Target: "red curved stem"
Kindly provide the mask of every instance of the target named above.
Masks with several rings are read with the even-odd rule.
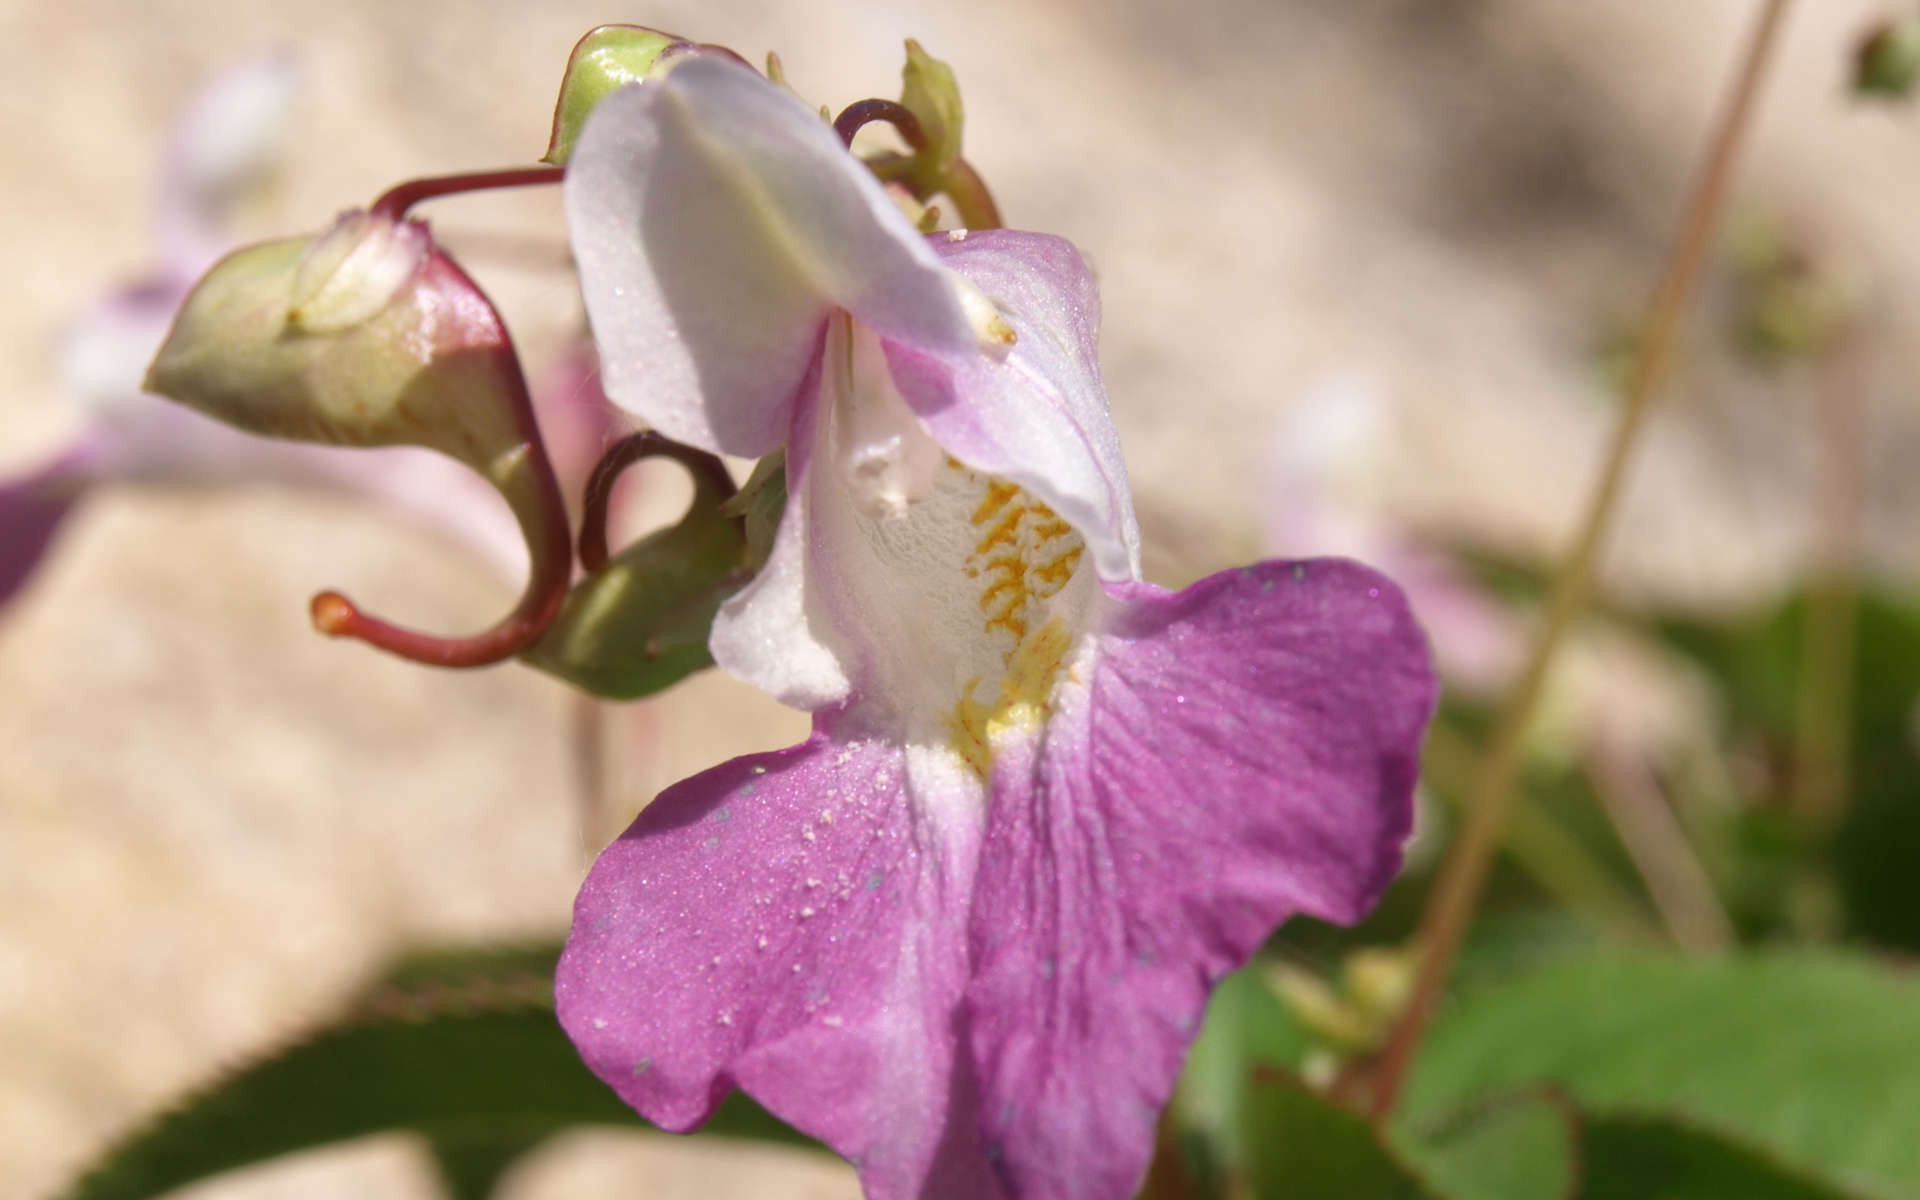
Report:
[[[564,499],[535,416],[531,398],[509,335],[495,310],[492,314],[499,331],[499,350],[509,382],[509,403],[533,473],[535,512],[531,517],[515,508],[532,559],[528,584],[517,606],[491,628],[470,636],[449,638],[406,629],[365,613],[343,594],[329,590],[316,595],[309,605],[314,626],[328,636],[356,638],[408,660],[455,669],[489,665],[521,653],[537,641],[558,614],[572,579],[572,546]],[[451,259],[442,257],[447,268],[457,273],[491,308],[491,301]]]
[[[426,200],[474,191],[557,183],[564,177],[564,168],[543,165],[409,180],[396,185],[381,195],[370,207],[371,212],[397,221],[403,218],[411,207]]]

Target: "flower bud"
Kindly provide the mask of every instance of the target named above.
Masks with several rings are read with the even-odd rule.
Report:
[[[1871,32],[1859,45],[1855,53],[1853,87],[1857,94],[1895,99],[1904,98],[1910,93],[1920,72],[1920,19],[1908,18],[1882,24]]]
[[[319,236],[277,240],[242,248],[216,263],[188,295],[147,375],[145,388],[251,433],[352,447],[414,445],[439,451],[479,472],[502,494],[522,528],[534,567],[520,606],[482,634],[452,639],[419,634],[367,616],[337,593],[322,593],[312,602],[314,624],[329,635],[356,637],[415,660],[449,666],[482,665],[518,653],[535,640],[560,606],[572,564],[565,509],[534,420],[523,376],[509,337],[490,301],[453,261],[435,246],[425,225],[376,211],[346,213]]]
[[[269,436],[350,446],[418,445],[441,451],[502,484],[512,453],[528,439],[516,416],[516,391],[523,387],[507,336],[491,305],[458,267],[434,246],[424,224],[351,211],[318,237],[276,240],[243,248],[217,263],[189,294],[147,375],[146,388],[242,429]]]

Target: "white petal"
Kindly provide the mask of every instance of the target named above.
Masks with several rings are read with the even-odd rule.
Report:
[[[742,457],[765,454],[786,438],[793,398],[829,310],[845,308],[884,335],[937,355],[971,352],[976,338],[948,276],[922,238],[822,120],[792,95],[737,63],[714,56],[689,59],[664,78],[611,95],[591,116],[569,163],[565,195],[575,254],[610,397],[673,438]]]
[[[864,727],[951,752],[984,775],[994,737],[1036,716],[1057,673],[1087,626],[1096,575],[1082,535],[1035,494],[950,458],[907,414],[875,332],[844,316],[835,317],[805,389],[788,450],[789,503],[773,554],[758,580],[723,610],[710,644],[721,667],[801,708],[852,700]]]
[[[1074,526],[1085,539],[1103,578],[1112,581],[1139,579],[1139,539],[1122,453],[1097,369],[1098,293],[1081,257],[1070,243],[1053,236],[992,229],[940,244],[941,259],[990,302],[1016,336],[1004,353],[942,359],[898,343],[887,347],[894,377],[905,399],[933,437],[950,454],[973,469],[1022,485]]]

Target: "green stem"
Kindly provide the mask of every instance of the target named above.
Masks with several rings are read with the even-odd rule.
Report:
[[[1794,770],[1791,801],[1794,811],[1819,829],[1831,829],[1838,821],[1847,790],[1858,587],[1858,548],[1861,507],[1860,482],[1863,474],[1857,393],[1850,363],[1838,363],[1825,370],[1816,403],[1821,421],[1821,510],[1818,528],[1821,541],[1809,576],[1796,716]]]
[[[1390,1037],[1376,1079],[1373,1109],[1376,1119],[1390,1116],[1414,1055],[1448,977],[1483,888],[1494,849],[1510,812],[1526,733],[1555,655],[1583,609],[1598,552],[1610,525],[1628,462],[1646,421],[1656,387],[1663,377],[1685,308],[1708,249],[1741,137],[1749,122],[1762,75],[1789,0],[1769,0],[1759,16],[1687,210],[1680,235],[1653,303],[1614,436],[1576,538],[1552,581],[1545,614],[1522,675],[1503,703],[1475,781],[1467,822],[1444,865],[1420,924],[1422,959],[1411,999]]]

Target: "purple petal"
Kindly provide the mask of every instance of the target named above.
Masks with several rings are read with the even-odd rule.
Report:
[[[1274,562],[1214,576],[1176,595],[1141,583],[1108,588],[1116,603],[1088,682],[1056,691],[1054,712],[1038,745],[1008,747],[995,762],[994,791],[969,926],[975,973],[967,994],[988,1150],[1008,1191],[1025,1199],[1130,1196],[1150,1157],[1154,1130],[1215,979],[1240,965],[1280,922],[1299,911],[1346,923],[1366,913],[1398,869],[1411,818],[1419,743],[1436,695],[1427,649],[1399,591],[1382,576],[1345,560]]]
[[[0,610],[4,608],[24,587],[52,543],[59,528],[85,491],[92,449],[82,442],[40,468],[13,479],[0,480]]]
[[[993,1197],[979,1150],[971,1081],[956,1061],[955,1013],[965,981],[964,918],[979,834],[980,789],[971,777],[908,769],[908,754],[890,742],[832,739],[821,722],[812,740],[788,750],[737,759],[664,791],[597,861],[577,900],[573,929],[555,981],[559,1018],[591,1068],[645,1117],[676,1132],[698,1125],[736,1083],[779,1116],[850,1158],[874,1200],[935,1194]],[[948,1190],[927,1193],[930,1175]]]
[[[969,467],[1013,481],[1031,490],[1084,535],[1104,578],[1114,581],[1139,578],[1139,541],[1121,448],[1098,372],[1097,341],[1100,311],[1098,292],[1081,256],[1070,242],[1053,236],[1004,230],[934,236],[932,244],[945,266],[964,276],[989,299],[1019,335],[1005,357],[932,355],[904,343],[889,344],[889,363],[902,395],[936,442]]]

